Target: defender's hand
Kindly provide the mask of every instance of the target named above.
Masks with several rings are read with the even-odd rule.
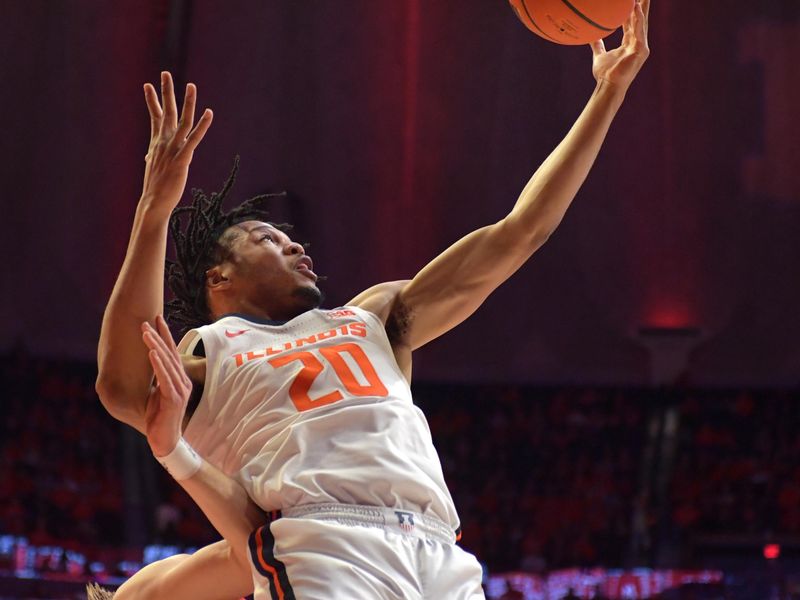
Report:
[[[156,383],[148,399],[145,417],[145,432],[152,451],[155,456],[166,456],[175,448],[181,435],[181,428],[189,397],[192,390],[192,385],[182,366],[180,357],[167,325],[162,316],[158,315],[156,319],[156,330],[148,322],[142,323],[143,341],[149,349],[149,359],[155,373]]]
[[[150,83],[144,84],[144,93],[151,121],[151,136],[148,152],[145,158],[146,166],[143,189],[143,197],[151,206],[169,212],[177,205],[184,191],[193,154],[210,126],[213,116],[211,109],[205,110],[197,124],[193,128],[197,92],[195,84],[187,84],[182,111],[179,120],[171,73],[162,71],[161,84],[163,108],[159,101],[155,88]]]
[[[606,82],[626,90],[649,55],[648,36],[648,24],[650,0],[636,0],[633,12],[623,25],[623,38],[620,47],[607,52],[602,39],[591,44],[593,55],[593,74],[598,83]]]

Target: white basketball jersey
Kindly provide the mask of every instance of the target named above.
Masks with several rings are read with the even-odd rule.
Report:
[[[179,344],[182,353],[191,353],[202,338],[207,362],[204,392],[184,434],[189,443],[210,462],[240,482],[257,504],[267,511],[305,504],[333,502],[399,508],[435,516],[456,528],[459,522],[423,412],[413,404],[409,387],[396,362],[382,323],[372,314],[355,306],[330,310],[310,310],[283,324],[236,315],[225,316],[212,324],[190,331]]]

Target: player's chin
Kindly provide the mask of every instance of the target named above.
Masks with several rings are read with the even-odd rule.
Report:
[[[317,287],[315,282],[309,280],[309,281],[299,286],[295,287],[293,295],[300,303],[302,303],[305,309],[311,309],[319,307],[324,299],[324,296],[321,290]]]

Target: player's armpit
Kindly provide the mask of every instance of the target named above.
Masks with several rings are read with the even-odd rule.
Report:
[[[378,317],[380,321],[386,324],[391,312],[392,307],[401,290],[411,281],[409,280],[398,280],[378,284],[367,289],[359,294],[347,303],[348,306],[355,306],[372,313]]]
[[[192,555],[177,555],[148,565],[138,572],[119,588],[114,596],[115,600],[231,600],[248,595],[253,591],[252,576],[248,565],[234,558],[232,550],[226,541],[222,541],[200,549]]]

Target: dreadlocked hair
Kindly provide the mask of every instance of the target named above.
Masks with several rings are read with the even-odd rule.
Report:
[[[208,196],[201,189],[192,189],[192,205],[174,208],[169,220],[169,230],[175,246],[176,260],[165,259],[165,278],[174,298],[165,304],[165,315],[170,323],[180,328],[182,334],[191,329],[211,322],[211,317],[205,294],[206,274],[207,270],[225,260],[229,254],[228,243],[232,240],[224,235],[227,229],[237,223],[248,220],[267,220],[269,213],[261,207],[268,201],[286,196],[286,192],[265,194],[248,199],[228,212],[223,212],[222,207],[235,181],[239,167],[239,156],[235,156],[231,173],[221,190]],[[268,223],[281,231],[288,232],[292,227],[288,224]],[[183,226],[183,216],[188,216],[187,225]]]

